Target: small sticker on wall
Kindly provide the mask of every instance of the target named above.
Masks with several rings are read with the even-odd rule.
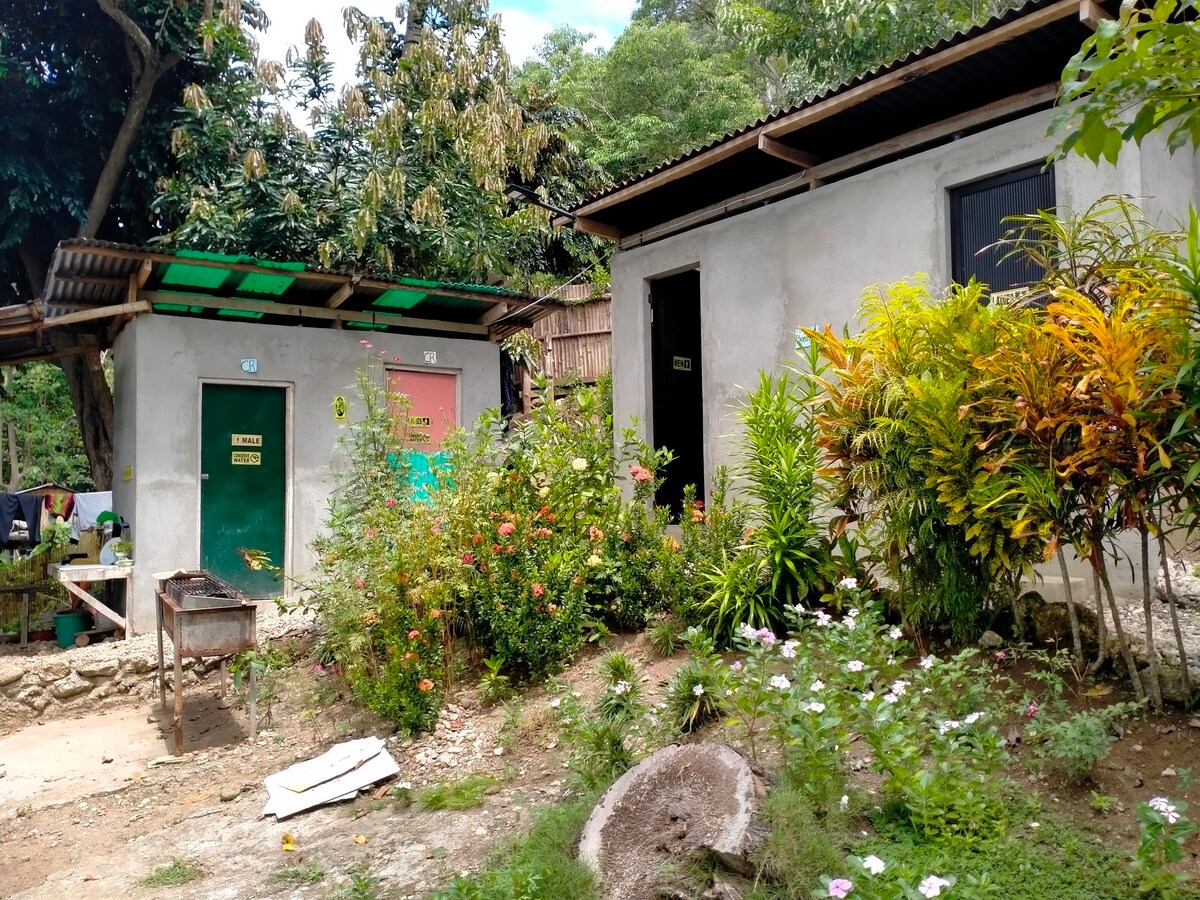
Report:
[[[688,372],[692,371],[692,361],[691,357],[673,356],[673,370],[682,371]]]
[[[258,362],[257,358],[250,358],[248,359],[242,359],[240,367],[242,372],[249,374],[256,374],[258,370]]]
[[[133,467],[128,465],[123,468],[122,474],[123,480],[127,482],[132,481],[133,477]]]
[[[263,442],[262,435],[252,434],[233,434],[231,440],[232,446],[245,447],[263,447]]]
[[[256,452],[236,451],[232,452],[231,459],[232,464],[236,466],[260,466],[262,453]]]
[[[332,404],[333,410],[333,420],[336,422],[343,422],[347,421],[348,407],[346,396],[334,396]]]
[[[423,356],[425,364],[430,365],[437,365],[437,355],[436,351],[424,351]]]

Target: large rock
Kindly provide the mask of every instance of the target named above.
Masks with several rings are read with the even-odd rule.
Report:
[[[1032,636],[1042,645],[1049,644],[1069,650],[1073,649],[1073,639],[1071,631],[1069,614],[1065,599],[1049,598],[1037,592],[1029,592],[1022,598],[1032,631]],[[1094,655],[1098,648],[1098,620],[1090,592],[1081,596],[1073,591],[1073,599],[1080,628],[1082,646],[1085,656]]]
[[[752,857],[766,835],[757,816],[766,791],[765,782],[746,759],[727,745],[702,743],[671,746],[656,752],[627,772],[605,792],[588,820],[580,837],[579,858],[599,873],[607,897],[622,900],[652,900],[659,896],[659,877],[665,863],[686,861],[697,856],[710,856],[735,873],[753,874]]]
[[[1196,573],[1197,566],[1189,563],[1168,559],[1167,564],[1171,581],[1171,588],[1180,606],[1191,606],[1200,604],[1200,577]],[[1160,566],[1156,575],[1156,594],[1161,601],[1167,602],[1168,598],[1165,579],[1163,570]]]

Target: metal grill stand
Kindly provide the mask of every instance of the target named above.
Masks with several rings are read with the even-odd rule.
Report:
[[[183,755],[183,704],[182,661],[184,657],[221,657],[221,696],[224,697],[226,686],[226,657],[256,647],[256,605],[227,583],[204,572],[180,572],[158,582],[156,610],[158,637],[158,675],[161,707],[166,710],[165,667],[163,635],[164,629],[171,637],[174,655],[174,712],[172,724],[174,732],[174,756]],[[256,675],[252,665],[249,678],[250,690],[249,712],[252,738],[257,732]]]

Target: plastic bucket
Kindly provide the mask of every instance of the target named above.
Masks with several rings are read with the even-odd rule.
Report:
[[[66,649],[74,645],[76,634],[89,629],[91,616],[90,612],[83,610],[73,610],[65,613],[55,613],[54,618],[54,626],[57,642],[60,648]]]

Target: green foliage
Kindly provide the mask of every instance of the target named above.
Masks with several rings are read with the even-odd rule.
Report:
[[[434,895],[434,900],[599,900],[601,890],[590,868],[575,858],[575,844],[596,799],[594,795],[588,794],[538,812],[529,832],[510,846],[498,851],[478,875],[455,877],[445,891]]]
[[[92,488],[91,474],[63,372],[51,363],[37,362],[14,367],[3,367],[3,415],[0,421],[4,439],[0,444],[0,474],[11,492],[50,481],[78,491]]]
[[[294,661],[287,653],[277,647],[269,647],[262,650],[251,650],[243,651],[234,656],[229,668],[230,673],[235,689],[241,690],[253,671],[256,684],[256,700],[265,725],[269,727],[275,703],[279,700],[285,674],[284,670]]]
[[[1132,140],[1139,145],[1150,134],[1166,130],[1166,144],[1171,153],[1187,145],[1200,146],[1200,113],[1195,106],[1200,94],[1200,25],[1195,18],[1196,0],[1161,0],[1147,5],[1124,5],[1117,20],[1103,18],[1063,71],[1059,110],[1051,130],[1069,129],[1058,150],[1063,154],[1074,151],[1096,162],[1102,159],[1115,163],[1124,144]]]
[[[1003,2],[972,3],[965,0],[904,0],[900,2],[853,2],[833,0],[818,3],[811,0],[727,0],[716,5],[718,27],[764,59],[782,58],[787,93],[795,100],[807,98],[982,21],[1005,7]]]
[[[671,616],[667,616],[654,623],[649,632],[649,639],[655,650],[661,657],[668,658],[674,655],[681,645],[680,634],[680,626],[678,620]]]
[[[1105,816],[1113,809],[1117,802],[1116,798],[1110,795],[1105,795],[1094,790],[1090,792],[1090,799],[1089,804],[1093,810]]]
[[[717,679],[709,667],[697,660],[690,660],[678,669],[668,686],[666,694],[667,714],[671,723],[682,733],[692,733],[707,722],[715,720],[719,716],[720,710]]]
[[[480,680],[480,703],[484,704],[503,701],[513,696],[515,692],[512,687],[508,676],[501,673],[504,663],[503,658],[485,658],[483,662],[484,670]]]
[[[170,862],[159,867],[139,880],[138,884],[143,887],[152,888],[174,887],[187,884],[200,878],[205,874],[203,868],[195,862],[179,857],[172,857]]]
[[[798,784],[791,771],[784,769],[776,778],[762,807],[762,814],[768,833],[754,860],[758,870],[758,885],[746,900],[797,900],[809,897],[811,886],[817,883],[820,875],[829,872],[839,873],[842,869],[842,855],[839,848],[840,836],[815,814],[802,784]]]
[[[422,788],[415,793],[415,799],[422,808],[430,811],[445,810],[461,811],[474,808],[481,804],[489,789],[495,787],[499,783],[495,778],[479,775],[469,775],[458,781],[447,784],[435,784]]]
[[[1188,873],[1179,871],[1176,865],[1188,857],[1184,844],[1189,836],[1200,830],[1186,815],[1188,804],[1183,801],[1172,801],[1164,797],[1156,797],[1149,801],[1138,804],[1135,814],[1139,827],[1139,841],[1132,864],[1133,870],[1141,878],[1137,890],[1144,895],[1151,895],[1168,900],[1184,895],[1179,889],[1190,877]]]
[[[318,883],[325,878],[326,873],[323,867],[317,862],[309,862],[304,864],[288,865],[274,871],[267,877],[267,883],[271,885],[289,885],[298,886]]]
[[[191,113],[171,135],[176,171],[164,181],[154,210],[171,228],[170,242],[213,251],[320,262],[325,266],[461,280],[484,280],[496,273],[525,273],[597,259],[599,244],[583,234],[550,232],[548,212],[531,205],[515,206],[503,193],[509,180],[552,191],[555,203],[569,203],[600,184],[597,169],[582,164],[565,134],[573,112],[533,97],[522,106],[513,94],[498,19],[477,1],[446,0],[410,7],[411,22],[369,16],[351,7],[344,22],[358,53],[357,81],[339,94],[320,25],[306,27],[302,49],[287,68],[273,62],[242,70],[241,77],[184,96]],[[290,111],[298,108],[310,115],[305,132],[290,121]]]
[[[762,81],[741,56],[699,36],[683,23],[634,21],[607,50],[588,51],[585,46],[591,36],[565,25],[547,34],[535,59],[525,63],[514,76],[526,95],[552,97],[582,113],[582,120],[571,132],[585,155],[616,181],[633,176],[698,145],[705,144],[762,115]]]
[[[1082,711],[1062,720],[1049,722],[1027,730],[1027,739],[1033,747],[1034,756],[1043,767],[1061,769],[1073,777],[1091,775],[1097,763],[1106,758],[1117,737],[1113,726],[1142,710],[1142,703],[1117,703],[1106,707]]]
[[[633,684],[637,681],[637,671],[633,662],[626,654],[619,652],[609,653],[600,663],[600,673],[610,686],[622,682]]]

